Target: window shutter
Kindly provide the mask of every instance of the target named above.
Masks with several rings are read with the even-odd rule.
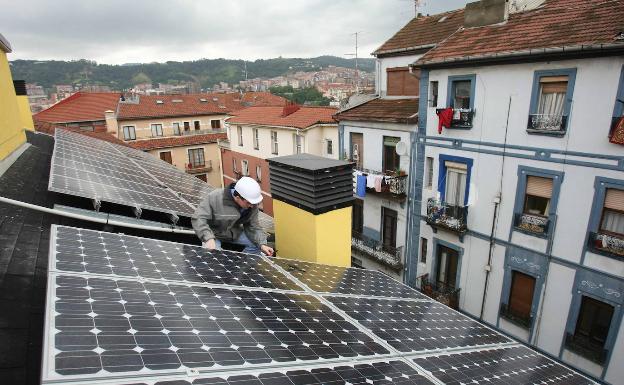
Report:
[[[526,194],[546,198],[551,198],[552,196],[553,180],[550,178],[539,177],[533,176],[528,176],[527,181]]]
[[[568,84],[568,76],[547,76],[540,78],[542,93],[566,93]]]
[[[447,168],[451,168],[461,170],[467,170],[467,165],[464,163],[455,162],[449,161],[445,161],[445,165]]]
[[[624,190],[609,188],[606,191],[604,207],[609,209],[616,210],[624,212]]]
[[[387,95],[403,95],[403,79],[404,71],[399,70],[395,69],[387,69]]]
[[[512,284],[509,301],[509,309],[513,314],[527,319],[530,315],[535,285],[535,278],[525,274],[513,270],[512,280]]]
[[[386,69],[387,77],[387,95],[396,96],[419,96],[419,78],[409,73],[408,67],[396,67]]]

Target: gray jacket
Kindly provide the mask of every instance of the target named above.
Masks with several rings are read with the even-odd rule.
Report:
[[[236,241],[244,230],[250,241],[259,246],[267,244],[267,236],[263,229],[259,226],[258,216],[259,208],[253,207],[246,211],[242,217],[238,206],[234,201],[231,193],[230,188],[214,190],[205,196],[200,204],[197,208],[192,219],[192,225],[198,237],[204,242],[215,238],[220,240],[229,241]]]

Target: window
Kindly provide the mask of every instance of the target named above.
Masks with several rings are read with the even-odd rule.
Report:
[[[453,108],[453,115],[451,123],[451,128],[468,129],[472,127],[473,116],[474,114],[475,91],[476,75],[465,75],[463,76],[450,76],[448,84],[447,106]]]
[[[437,250],[437,258],[436,281],[439,288],[456,289],[457,276],[459,264],[459,255],[458,251],[442,245],[438,245]]]
[[[547,178],[534,176],[528,176],[523,213],[525,214],[542,216],[543,217],[547,217],[549,213],[550,200],[551,200],[553,188],[553,181],[551,178]]]
[[[205,165],[204,150],[203,148],[199,148],[197,149],[189,149],[188,152],[189,160],[189,164],[190,168],[197,168],[204,167]]]
[[[420,258],[420,262],[422,263],[426,263],[427,254],[428,248],[428,239],[426,238],[421,237],[421,243]]]
[[[352,268],[353,267],[361,269],[364,269],[361,259],[355,257],[351,257]]]
[[[241,126],[237,126],[237,130],[238,144],[239,146],[243,146],[243,139],[242,128]]]
[[[173,131],[174,135],[181,135],[180,127],[180,123],[178,122],[174,122],[173,125]]]
[[[466,198],[467,168],[466,164],[447,161],[445,163],[446,171],[445,202],[452,206],[465,206]]]
[[[241,160],[241,171],[243,176],[249,176],[249,167],[248,160]]]
[[[262,169],[260,165],[257,165],[256,168],[256,180],[259,182],[261,182],[262,178]]]
[[[236,159],[234,158],[232,158],[233,170],[234,173],[238,173],[238,164]]]
[[[567,125],[567,118],[570,110],[572,93],[576,70],[574,69],[564,69],[558,70],[536,71],[534,78],[533,89],[531,99],[531,104],[527,129],[528,133],[542,133],[558,135],[564,135]]]
[[[258,150],[259,148],[259,130],[258,128],[254,128],[253,130],[254,140],[254,149]]]
[[[303,151],[303,136],[297,134],[293,134],[293,138],[294,146],[293,152],[296,154],[301,154]]]
[[[456,81],[452,83],[451,93],[452,101],[451,107],[456,110],[459,109],[470,109],[471,103],[471,82],[466,80]]]
[[[332,140],[328,139],[327,140],[327,155],[333,155],[333,144]]]
[[[604,206],[600,223],[600,232],[617,236],[624,237],[624,190],[611,188],[607,188],[605,194]]]
[[[271,151],[273,155],[278,155],[278,142],[277,131],[271,131]]]
[[[433,184],[433,164],[434,160],[433,157],[427,157],[426,160],[426,179],[425,184],[426,188],[431,189]]]
[[[419,82],[417,74],[409,74],[409,67],[396,67],[386,69],[387,79],[387,95],[393,96],[415,96],[419,95]]]
[[[135,127],[133,126],[123,126],[124,141],[125,140],[135,140],[136,138]]]
[[[196,130],[200,130],[201,126],[200,128],[200,121],[194,121],[194,129]]]
[[[353,203],[352,214],[352,232],[359,234],[362,234],[363,230],[363,201],[359,199],[354,199]]]
[[[360,133],[350,132],[351,153],[350,151],[351,160],[356,163],[356,169],[363,169],[363,159],[364,161],[363,152],[364,147],[363,144],[363,135],[364,134]]]
[[[152,136],[153,137],[163,136],[163,133],[162,124],[151,124],[151,128]]]
[[[432,107],[437,107],[438,103],[438,90],[439,82],[437,81],[431,81],[430,84],[429,91],[430,89],[429,102],[429,106]]]
[[[211,128],[214,129],[220,129],[221,127],[221,120],[211,120]]]
[[[398,175],[400,164],[400,157],[396,151],[396,145],[401,139],[397,137],[391,137],[383,136],[383,163],[382,167],[384,172],[397,172]]]
[[[190,129],[190,122],[183,122],[184,130],[185,131],[189,131]]]
[[[383,244],[382,247],[388,252],[394,254],[394,250],[396,247],[397,221],[398,216],[397,211],[383,207],[382,208],[382,240]]]
[[[513,270],[511,280],[511,286],[506,311],[503,315],[507,318],[519,322],[525,326],[530,326],[531,312],[535,287],[536,279],[529,275]]]
[[[581,304],[574,334],[574,339],[576,344],[581,345],[590,350],[599,351],[603,349],[609,332],[614,311],[614,307],[604,302],[600,301],[588,296],[582,296]]]
[[[170,164],[172,164],[172,156],[170,151],[166,151],[164,152],[160,152],[159,157],[160,155],[160,159]]]

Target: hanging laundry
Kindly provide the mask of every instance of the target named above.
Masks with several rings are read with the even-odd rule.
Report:
[[[374,187],[376,192],[381,192],[382,190],[382,182],[384,178],[382,175],[376,175],[375,178],[374,183]]]
[[[368,174],[367,178],[367,182],[366,187],[369,188],[373,189],[375,186],[375,175],[369,174]]]
[[[363,175],[358,175],[357,178],[356,191],[356,195],[360,197],[365,197],[366,191],[367,177]]]
[[[612,143],[617,144],[624,145],[624,116],[618,120],[610,136],[609,141]]]
[[[442,133],[442,129],[443,127],[450,128],[453,117],[453,108],[448,107],[450,108],[440,109],[436,110],[436,114],[437,114],[439,118],[438,129],[438,133],[440,134]]]

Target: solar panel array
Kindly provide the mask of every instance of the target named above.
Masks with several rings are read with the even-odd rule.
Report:
[[[327,266],[225,251],[207,251],[196,246],[54,225],[52,232],[48,287],[48,305],[42,383],[135,384],[303,385],[308,384],[454,384],[535,383],[590,384],[589,380],[551,360],[377,272]]]

